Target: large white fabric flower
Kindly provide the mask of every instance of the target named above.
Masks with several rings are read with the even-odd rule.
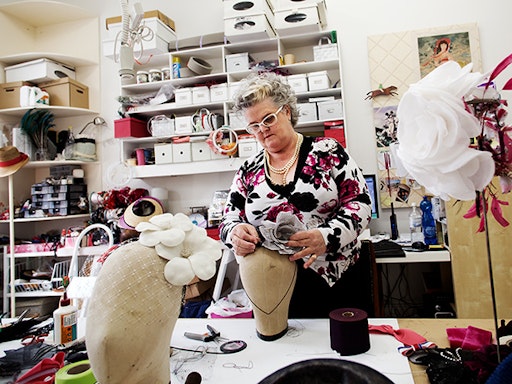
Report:
[[[449,61],[437,68],[417,83],[411,85],[408,91],[403,95],[397,109],[398,125],[398,146],[397,154],[409,174],[432,193],[446,200],[451,197],[462,200],[470,200],[475,198],[475,191],[481,191],[488,185],[494,174],[494,162],[490,153],[469,147],[470,139],[480,134],[481,128],[477,119],[465,109],[463,98],[469,91],[484,81],[485,75],[471,72],[472,63],[462,68],[456,61]]]
[[[139,241],[143,246],[154,247],[159,256],[168,260],[164,270],[166,280],[173,285],[186,285],[196,276],[202,280],[207,280],[213,277],[216,271],[216,261],[222,256],[221,243],[207,236],[206,230],[193,224],[187,215],[180,213],[174,215],[167,213],[152,217],[148,222],[139,223],[135,229],[140,232]]]

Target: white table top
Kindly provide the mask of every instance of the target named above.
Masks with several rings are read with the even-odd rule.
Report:
[[[413,263],[436,262],[450,262],[451,260],[450,252],[447,250],[437,250],[435,251],[425,251],[419,252],[409,251],[405,251],[405,257],[380,257],[376,258],[376,263],[379,264],[406,263]]]
[[[256,336],[254,319],[179,319],[176,324],[171,342],[172,347],[194,350],[206,346],[213,351],[218,351],[218,344],[211,342],[206,343],[188,339],[183,336],[184,332],[206,333],[206,323],[220,331],[222,336],[232,340],[243,340],[248,344],[245,350],[231,354],[202,354],[174,349],[171,359],[171,383],[176,384],[183,383],[190,372],[195,371],[201,374],[203,383],[234,383],[255,384],[272,373],[286,366],[299,361],[318,358],[337,358],[357,362],[376,369],[397,384],[414,384],[407,358],[401,355],[396,349],[402,344],[390,335],[370,334],[370,350],[363,354],[352,356],[341,356],[330,347],[329,319],[313,319],[289,320],[289,331],[284,337],[271,342],[263,341]],[[369,319],[370,324],[388,324],[398,329],[397,319]]]

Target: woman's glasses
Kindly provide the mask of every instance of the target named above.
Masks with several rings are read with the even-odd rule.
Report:
[[[284,106],[283,104],[276,112],[275,112],[264,117],[261,122],[248,124],[245,128],[248,133],[252,134],[256,134],[260,132],[261,130],[261,126],[268,127],[270,127],[277,123],[278,117],[277,115],[281,112]]]

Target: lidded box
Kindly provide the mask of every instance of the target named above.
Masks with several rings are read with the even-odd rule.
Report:
[[[37,84],[40,83],[62,78],[67,77],[75,79],[75,68],[71,66],[44,58],[34,60],[17,64],[11,66],[5,67],[6,82],[25,81],[29,81]]]

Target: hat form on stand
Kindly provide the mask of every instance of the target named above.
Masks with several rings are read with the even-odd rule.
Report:
[[[125,210],[122,216],[119,220],[119,225],[121,228],[134,230],[137,225],[142,222],[146,222],[153,217],[164,213],[164,209],[160,200],[150,196],[145,196],[130,204]]]
[[[20,152],[15,146],[5,146],[0,148],[0,177],[8,176],[16,172],[22,167],[29,161],[29,157],[24,153]]]

